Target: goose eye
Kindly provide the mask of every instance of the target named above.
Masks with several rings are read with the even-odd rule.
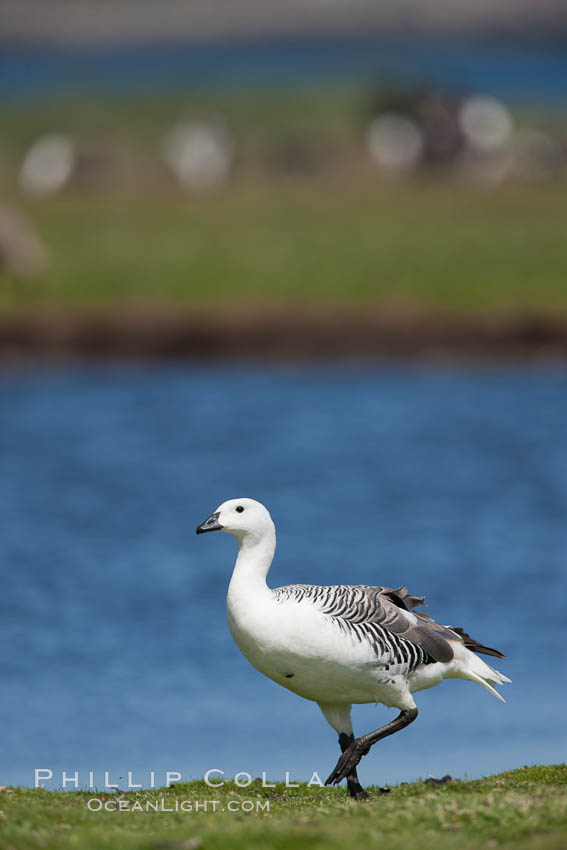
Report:
[[[244,507],[242,506],[237,506],[236,508],[236,512],[241,513],[244,511]]]

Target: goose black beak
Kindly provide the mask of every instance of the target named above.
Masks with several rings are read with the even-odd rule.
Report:
[[[197,526],[196,531],[197,534],[219,530],[220,530],[224,527],[218,522],[219,512],[215,512],[205,521],[201,524]]]

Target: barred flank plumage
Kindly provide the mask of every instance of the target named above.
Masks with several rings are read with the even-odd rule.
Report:
[[[292,600],[297,603],[306,600],[313,604],[323,613],[329,615],[342,631],[356,637],[359,642],[368,641],[372,646],[378,660],[388,664],[404,665],[408,675],[421,664],[428,664],[436,661],[449,662],[454,658],[454,643],[457,642],[474,651],[504,657],[499,651],[485,647],[473,639],[461,629],[439,625],[427,615],[411,610],[418,605],[425,605],[424,598],[410,595],[404,586],[394,589],[386,587],[361,585],[355,586],[334,585],[330,586],[320,586],[297,584],[274,589],[275,601]]]

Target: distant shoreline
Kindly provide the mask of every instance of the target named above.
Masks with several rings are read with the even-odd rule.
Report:
[[[3,39],[12,43],[81,43],[100,44],[176,40],[182,37],[193,42],[203,39],[265,38],[280,35],[302,37],[315,34],[329,36],[346,33],[391,32],[456,32],[500,34],[542,33],[552,35],[565,30],[567,20],[564,10],[552,0],[503,0],[498,4],[480,0],[474,4],[444,0],[408,0],[403,5],[390,0],[377,4],[370,0],[353,0],[349,3],[321,3],[310,0],[289,4],[267,4],[257,0],[218,0],[213,4],[204,0],[162,0],[158,13],[154,0],[106,3],[70,3],[66,0],[51,0],[47,7],[43,0],[29,0],[24,4],[15,0],[4,0],[0,16]]]
[[[255,361],[347,360],[390,359],[416,361],[567,360],[567,317],[529,313],[504,313],[476,316],[419,312],[412,308],[404,309],[297,306],[271,307],[230,307],[166,308],[124,307],[87,312],[52,308],[25,313],[4,314],[0,316],[0,364],[5,365],[22,361],[111,360],[152,361],[177,359]]]

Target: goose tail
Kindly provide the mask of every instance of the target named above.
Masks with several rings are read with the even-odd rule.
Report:
[[[511,679],[499,671],[491,667],[481,658],[462,644],[454,646],[456,666],[455,675],[460,678],[474,681],[482,686],[498,699],[503,702],[506,702],[499,692],[493,686],[511,682]]]

